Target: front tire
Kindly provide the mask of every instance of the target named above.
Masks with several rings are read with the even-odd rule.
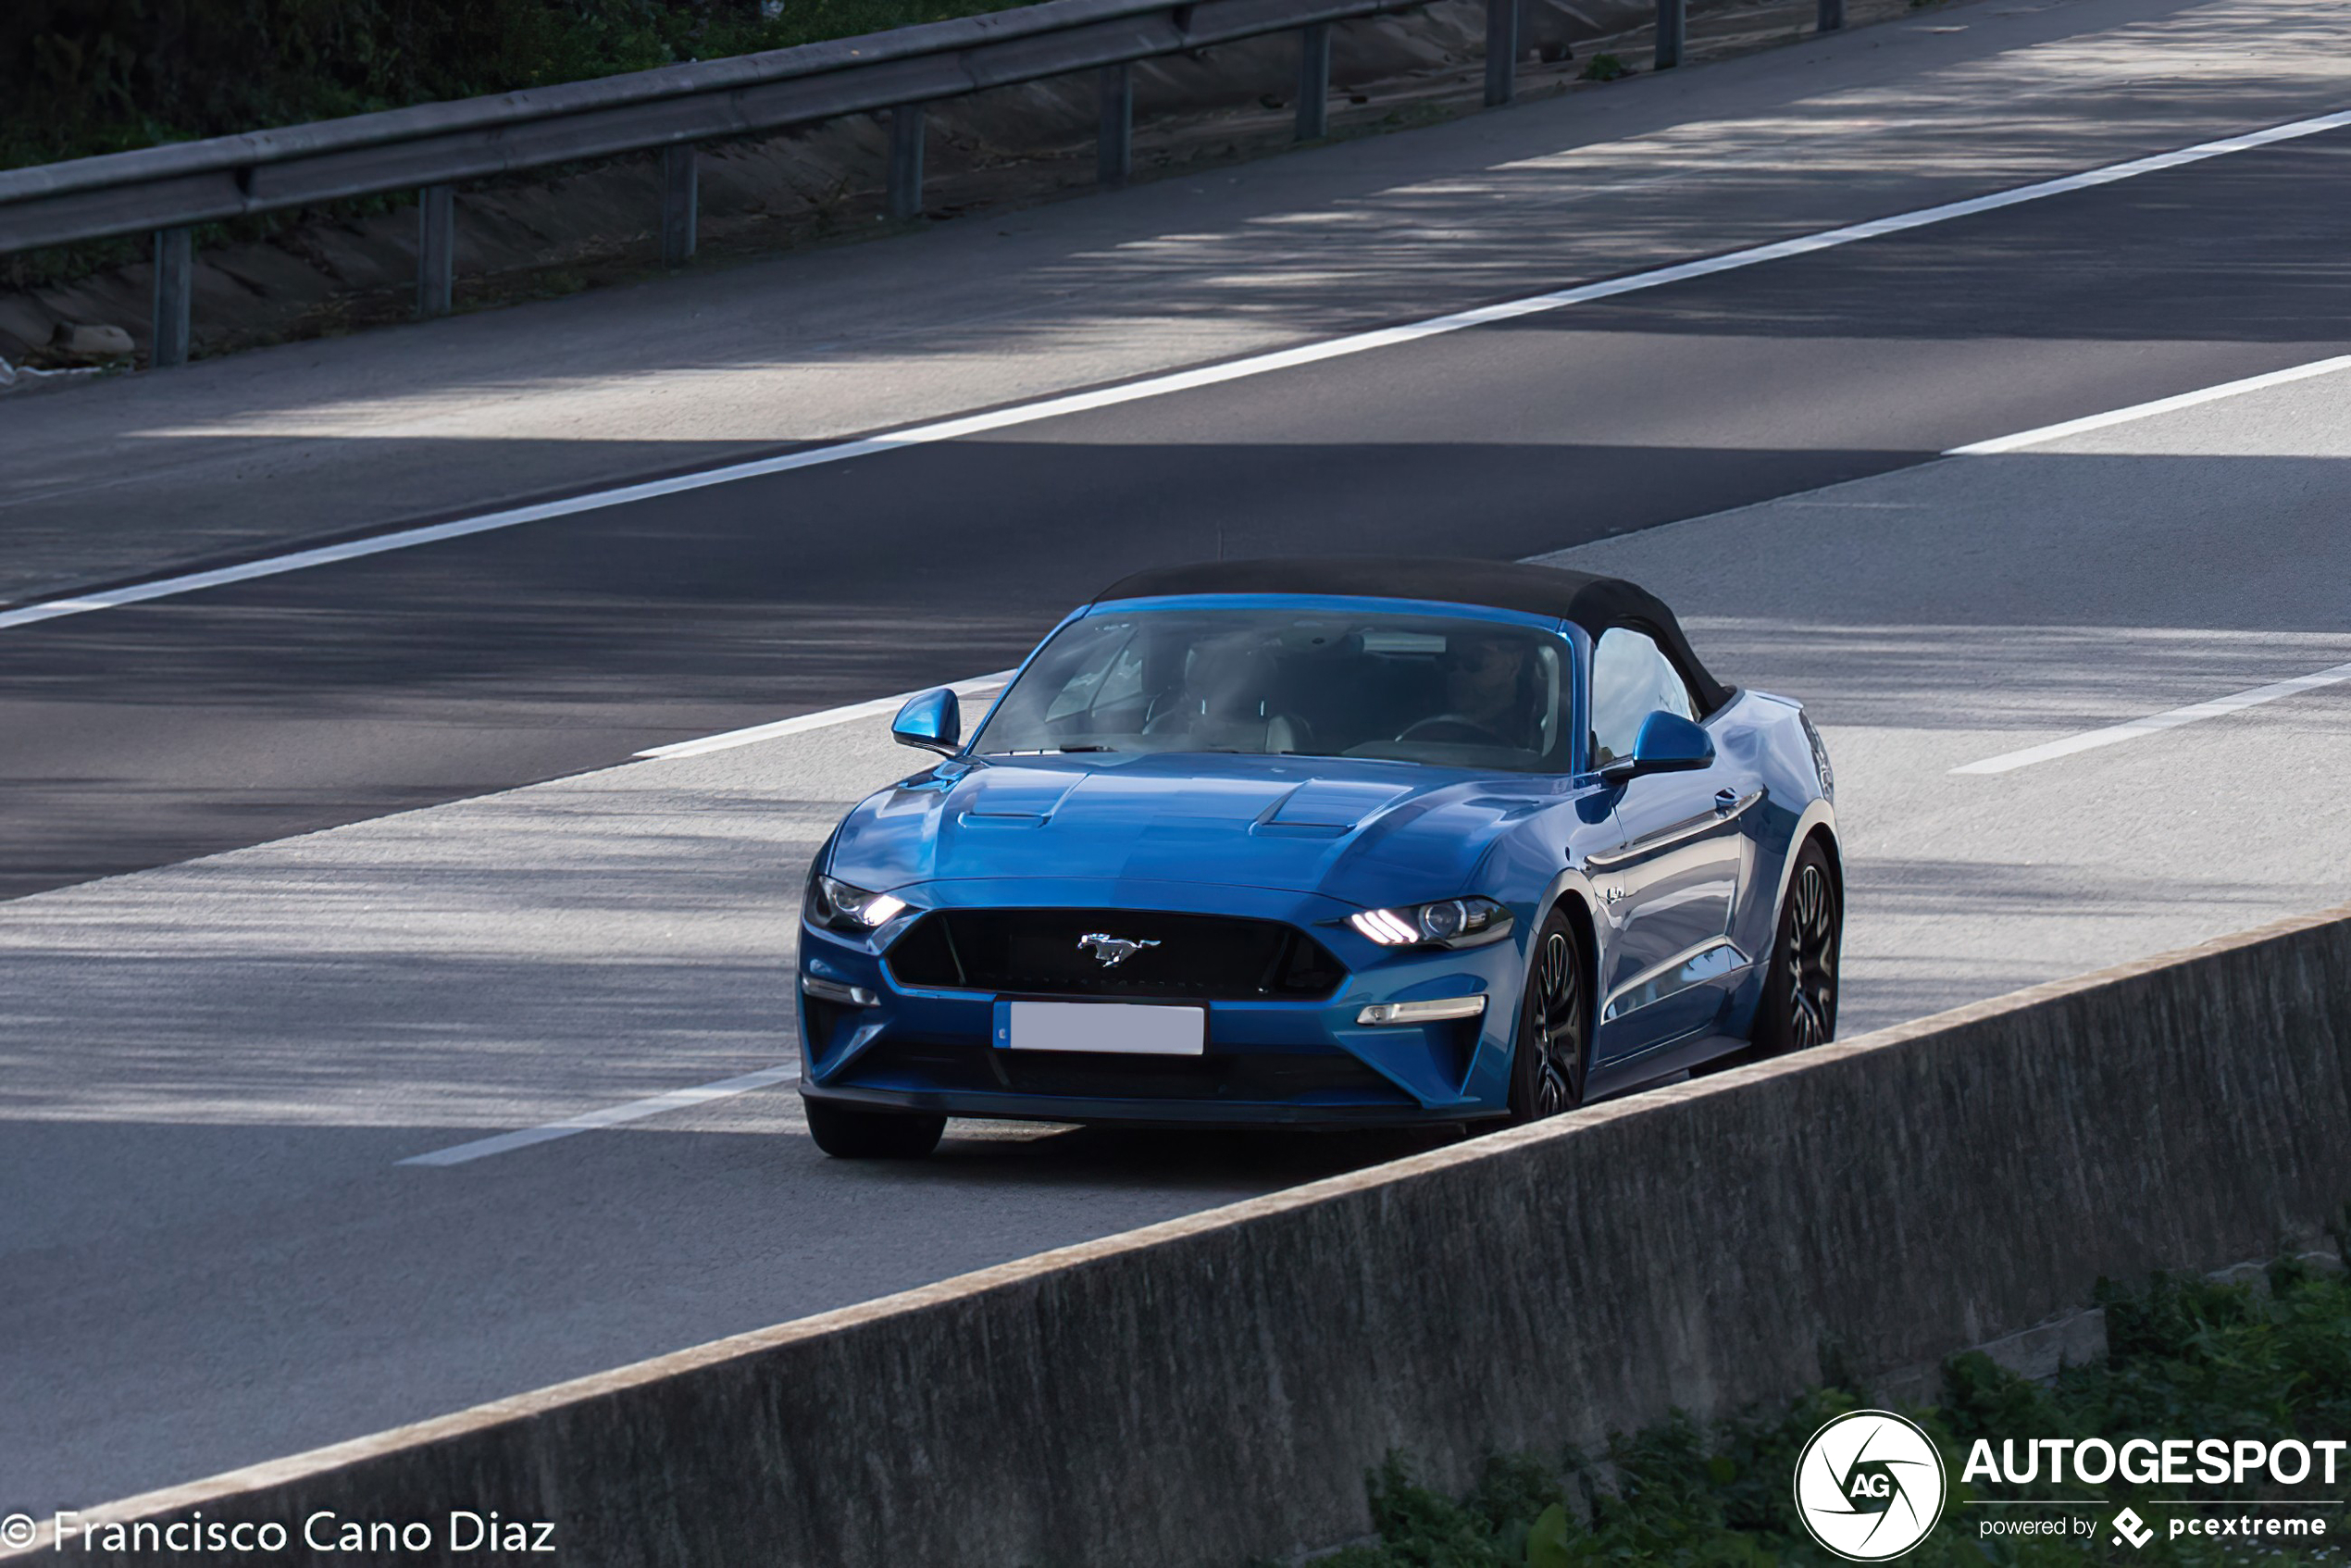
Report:
[[[1752,1033],[1753,1058],[1761,1059],[1824,1044],[1834,1039],[1838,995],[1842,927],[1841,899],[1827,856],[1818,841],[1809,840],[1799,852],[1781,915],[1770,971],[1764,984]]]
[[[811,1101],[803,1102],[811,1137],[823,1152],[837,1159],[920,1160],[931,1153],[942,1138],[946,1116],[860,1110]]]
[[[1584,1100],[1589,1059],[1591,1009],[1583,945],[1571,921],[1556,908],[1546,918],[1533,943],[1528,977],[1523,994],[1511,1064],[1508,1111],[1514,1125],[1539,1120],[1576,1108]]]

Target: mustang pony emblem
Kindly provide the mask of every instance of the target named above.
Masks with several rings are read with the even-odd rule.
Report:
[[[1090,933],[1081,936],[1077,943],[1079,949],[1095,956],[1105,968],[1114,967],[1141,950],[1161,946],[1159,940],[1126,939],[1101,933]]]

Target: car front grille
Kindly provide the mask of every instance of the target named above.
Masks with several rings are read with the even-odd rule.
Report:
[[[1322,945],[1299,928],[1278,921],[1124,909],[945,909],[926,915],[889,950],[885,960],[901,986],[1018,995],[1213,1001],[1312,1001],[1329,996],[1344,977],[1340,964]],[[1089,935],[1137,945],[1114,964],[1102,962],[1102,944],[1081,945]]]

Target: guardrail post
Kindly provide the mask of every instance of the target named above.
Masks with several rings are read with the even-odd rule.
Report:
[[[1817,31],[1822,32],[1841,30],[1845,24],[1845,0],[1819,0],[1817,15]]]
[[[1131,65],[1122,63],[1101,68],[1099,74],[1100,114],[1098,174],[1101,184],[1121,185],[1132,171],[1132,116],[1133,92]]]
[[[446,183],[423,187],[419,193],[419,230],[417,314],[420,318],[448,315],[454,303],[454,188]]]
[[[1312,23],[1300,30],[1300,53],[1296,113],[1296,141],[1317,140],[1327,133],[1327,106],[1331,56],[1329,23]]]
[[[152,334],[150,365],[154,369],[184,366],[189,355],[192,316],[193,256],[192,233],[188,227],[172,227],[154,231],[154,286],[151,321]]]
[[[888,185],[888,215],[894,221],[907,221],[921,216],[927,108],[921,104],[901,105],[890,110],[890,135]]]
[[[1485,103],[1489,107],[1508,105],[1514,100],[1514,77],[1519,38],[1519,0],[1486,0],[1486,72]]]
[[[1656,41],[1652,68],[1661,70],[1678,66],[1682,60],[1686,32],[1686,0],[1656,0]]]
[[[682,267],[693,258],[698,238],[698,148],[690,143],[664,146],[661,156],[661,246],[663,264],[669,268]]]

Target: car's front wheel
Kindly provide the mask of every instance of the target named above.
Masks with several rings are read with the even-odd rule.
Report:
[[[1763,988],[1752,1033],[1753,1057],[1760,1059],[1826,1043],[1834,1039],[1838,995],[1842,922],[1841,899],[1826,854],[1816,840],[1808,840],[1799,852],[1781,915],[1771,967]]]
[[[1524,991],[1511,1066],[1509,1104],[1511,1121],[1522,1124],[1558,1114],[1582,1104],[1588,1067],[1591,1015],[1582,945],[1566,915],[1555,909],[1545,920],[1534,942],[1527,982]]]
[[[909,1160],[925,1158],[936,1148],[943,1134],[946,1118],[942,1115],[860,1110],[812,1101],[804,1102],[808,1128],[818,1148],[829,1156],[846,1159],[888,1159]]]

